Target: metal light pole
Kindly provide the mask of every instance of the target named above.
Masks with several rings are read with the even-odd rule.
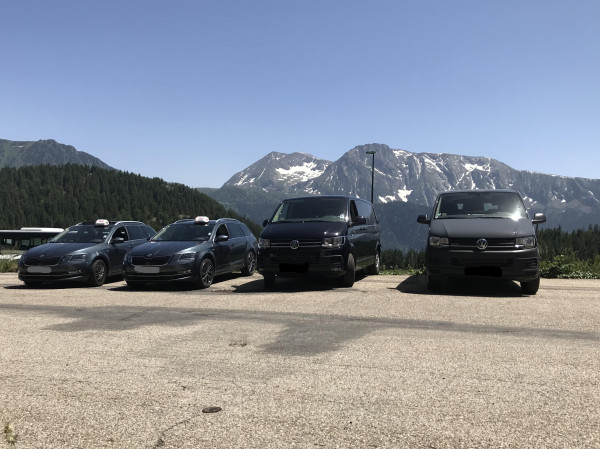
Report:
[[[370,150],[372,151],[366,151],[366,154],[368,154],[372,155],[372,171],[371,190],[371,203],[373,203],[374,187],[374,159],[376,151]]]

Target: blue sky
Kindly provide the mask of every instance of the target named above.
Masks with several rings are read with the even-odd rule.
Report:
[[[379,142],[403,150],[493,157],[516,169],[600,179],[600,1],[454,0],[331,1],[139,0],[21,0],[1,2],[2,24],[0,86],[0,138],[12,140],[52,139],[92,154],[115,168],[197,187],[219,187],[233,175],[272,151],[309,153],[322,159],[335,160],[357,145]]]

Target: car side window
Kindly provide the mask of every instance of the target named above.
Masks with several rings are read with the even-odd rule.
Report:
[[[229,223],[228,226],[231,238],[234,238],[243,237],[244,235],[240,227],[237,223]]]
[[[251,231],[246,225],[242,223],[240,226],[245,236],[249,236],[248,237],[253,235]]]
[[[146,238],[148,238],[153,237],[156,233],[156,231],[152,228],[149,226],[145,225],[142,227],[142,231],[143,231]]]
[[[128,236],[127,231],[125,226],[122,226],[118,228],[117,229],[114,233],[112,239],[119,238],[119,237],[124,239],[126,241],[128,240]]]
[[[229,234],[227,228],[224,224],[223,224],[218,227],[216,232],[215,235],[217,237],[225,235],[225,236],[229,236]]]
[[[141,228],[139,225],[129,225],[128,224],[127,229],[132,240],[136,240],[143,239],[145,238]]]

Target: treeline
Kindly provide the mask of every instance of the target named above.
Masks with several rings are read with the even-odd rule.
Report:
[[[149,178],[130,173],[87,166],[68,164],[59,166],[40,165],[15,168],[1,168],[0,173],[0,229],[18,229],[22,227],[59,227],[64,228],[81,221],[91,221],[101,218],[113,220],[137,220],[145,222],[157,230],[178,219],[205,215],[211,217],[232,217],[245,222],[257,236],[262,229],[257,224],[224,207],[216,201],[192,188],[176,183],[170,183],[158,178]]]
[[[600,274],[600,225],[590,225],[587,230],[578,230],[569,232],[563,231],[560,227],[552,229],[539,229],[538,234],[538,242],[540,253],[541,265],[543,269],[543,274],[550,276],[558,270],[567,271],[587,271]],[[425,251],[410,250],[405,253],[399,250],[383,250],[381,256],[381,263],[382,269],[393,270],[421,270],[425,264]]]

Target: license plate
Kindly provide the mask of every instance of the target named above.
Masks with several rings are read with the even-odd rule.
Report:
[[[149,274],[155,274],[160,272],[160,267],[154,266],[134,266],[134,271],[138,273]]]
[[[27,269],[28,273],[47,274],[51,273],[51,268],[47,266],[29,266],[31,267],[27,267]]]

